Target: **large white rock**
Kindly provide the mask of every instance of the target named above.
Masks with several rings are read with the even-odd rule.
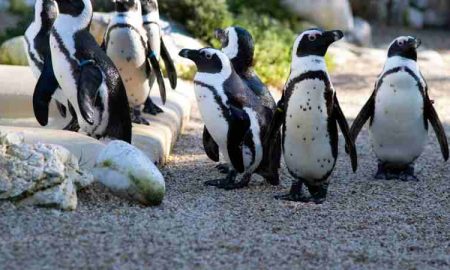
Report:
[[[281,0],[281,3],[290,11],[302,18],[312,22],[326,29],[339,29],[345,31],[353,30],[353,17],[350,4],[348,0],[332,0],[334,1],[326,0]]]
[[[48,207],[53,207],[65,210],[72,210],[76,209],[77,203],[77,197],[76,190],[83,188],[89,185],[93,182],[93,176],[89,173],[80,170],[77,159],[66,149],[57,145],[43,144],[39,143],[35,144],[25,144],[23,136],[16,133],[9,133],[4,135],[0,134],[0,200],[5,199],[16,202],[20,205],[34,205]]]
[[[131,145],[122,141],[111,141],[99,155],[95,166],[93,172],[95,179],[108,188],[114,193],[119,196],[146,205],[159,205],[163,200],[165,193],[165,183],[164,178],[158,169],[143,152]]]
[[[13,65],[28,65],[28,60],[26,54],[26,45],[25,40],[23,36],[19,36],[6,41],[1,45],[0,50],[0,63],[4,64]]]

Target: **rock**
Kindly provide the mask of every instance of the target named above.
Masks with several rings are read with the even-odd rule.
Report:
[[[413,7],[409,7],[407,13],[407,22],[408,26],[418,29],[422,29],[424,25],[424,13],[418,9]]]
[[[28,62],[25,48],[26,44],[23,36],[20,36],[6,41],[1,45],[0,50],[0,64],[17,65],[21,65],[23,66],[28,65]]]
[[[353,17],[351,8],[348,0],[335,0],[331,1],[327,0],[281,0],[282,5],[295,14],[302,18],[310,21],[326,29],[339,29],[347,32],[353,28]]]
[[[95,166],[93,172],[95,179],[108,188],[115,194],[119,196],[148,206],[153,205],[159,205],[162,201],[165,194],[165,183],[164,178],[158,169],[145,154],[133,146],[122,141],[112,141],[107,146],[99,155]]]
[[[79,167],[85,170],[91,169],[95,164],[96,159],[98,155],[105,146],[103,143],[95,139],[79,133],[67,131],[38,128],[4,126],[0,125],[0,133],[8,134],[9,133],[16,133],[20,132],[24,136],[25,143],[30,144],[42,143],[62,146],[63,147],[71,152],[79,163]]]
[[[347,41],[348,41],[359,46],[370,46],[372,42],[372,32],[371,25],[366,21],[358,17],[355,17],[354,22],[354,28],[347,33],[346,32],[346,37]]]
[[[76,190],[81,189],[89,185],[93,182],[93,176],[89,173],[80,170],[77,159],[66,149],[58,145],[44,144],[39,143],[35,144],[25,144],[23,136],[17,133],[8,133],[4,135],[0,134],[0,200],[9,200],[15,202],[19,205],[32,205],[58,208],[64,210],[72,210],[76,209],[77,203],[77,197]]]

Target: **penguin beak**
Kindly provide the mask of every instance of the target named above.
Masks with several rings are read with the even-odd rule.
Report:
[[[420,47],[421,43],[421,40],[417,38],[412,38],[408,40],[407,44],[408,48],[409,48],[413,49],[412,48],[416,49]]]
[[[226,41],[226,34],[224,30],[219,28],[214,31],[214,33],[216,38],[222,42],[222,43]]]
[[[199,55],[199,51],[197,50],[184,49],[180,51],[179,56],[189,59],[195,62]]]
[[[343,32],[340,30],[333,30],[331,31],[327,31],[322,34],[328,44],[331,44],[343,38],[344,36]]]

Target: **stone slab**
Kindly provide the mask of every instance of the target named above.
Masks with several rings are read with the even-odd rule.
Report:
[[[62,119],[52,105],[48,127],[40,127],[34,117],[32,105],[32,97],[36,80],[28,67],[8,66],[0,66],[0,131],[23,131],[27,142],[34,142],[55,143],[66,147],[73,152],[76,156],[88,158],[86,167],[93,165],[93,159],[104,144],[85,135],[53,129],[57,126],[61,126]],[[193,87],[192,83],[179,80],[177,90],[167,89],[167,103],[163,106],[156,86],[150,93],[155,103],[163,109],[164,113],[155,116],[144,114],[151,122],[150,126],[138,125],[133,125],[133,144],[139,148],[160,166],[164,165],[179,135],[183,130],[185,124],[190,118]],[[92,151],[86,149],[93,145]],[[170,85],[167,80],[166,86]],[[73,140],[75,144],[71,145]]]

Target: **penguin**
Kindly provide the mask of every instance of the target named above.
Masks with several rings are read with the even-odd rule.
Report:
[[[405,181],[416,181],[419,179],[414,174],[414,162],[423,153],[428,133],[428,124],[430,123],[436,134],[444,160],[448,161],[449,153],[447,138],[445,131],[434,108],[433,103],[429,96],[427,83],[421,73],[417,61],[417,49],[421,43],[419,39],[409,36],[402,36],[395,39],[389,46],[387,59],[382,72],[376,81],[374,91],[357,116],[351,127],[351,136],[356,141],[358,135],[364,124],[370,119],[369,126],[369,133],[373,150],[378,160],[378,169],[374,178],[383,180],[398,179]]]
[[[262,104],[273,111],[275,110],[276,106],[275,100],[268,89],[255,72],[253,68],[254,48],[255,50],[253,36],[244,28],[237,26],[233,26],[225,29],[226,30],[218,29],[215,30],[215,37],[221,42],[222,50],[229,58],[236,72],[242,80],[246,83],[250,90],[254,92],[261,100]],[[210,159],[217,162],[219,161],[219,156],[217,144],[214,141],[205,126],[203,133],[203,143],[205,151]],[[275,148],[279,148],[279,150],[275,150],[278,155],[274,154],[273,159],[281,159],[281,135],[275,138],[272,145]],[[225,173],[229,170],[227,164],[220,164],[216,166],[220,172]]]
[[[142,115],[141,108],[150,93],[151,85],[149,80],[150,76],[156,76],[158,82],[163,104],[166,100],[166,92],[163,78],[156,55],[150,48],[146,33],[143,27],[143,23],[141,13],[141,5],[140,0],[115,0],[116,11],[111,20],[106,31],[103,47],[105,48],[107,54],[117,67],[124,82],[127,93],[129,103],[132,108],[131,116],[134,123],[149,125],[149,122]],[[154,66],[151,69],[150,65]]]
[[[131,143],[131,122],[128,102],[125,89],[118,71],[114,64],[96,42],[94,38],[89,32],[89,28],[93,13],[92,5],[90,0],[56,0],[58,15],[51,30],[50,41],[51,61],[44,61],[43,70],[36,86],[35,93],[45,98],[34,106],[35,115],[41,120],[48,118],[48,103],[53,93],[51,90],[54,85],[59,85],[67,98],[73,106],[78,118],[80,131],[96,138],[104,138],[119,139]]]
[[[56,3],[52,0],[36,0],[34,7],[34,19],[25,32],[26,51],[29,65],[34,75],[38,79],[42,71],[44,62],[47,57],[51,57],[50,54],[49,38],[51,29],[57,15],[56,8]],[[52,97],[54,99],[61,116],[64,118],[70,118],[68,124],[63,128],[64,130],[77,131],[79,128],[76,116],[66,97],[65,97],[60,89],[56,89]],[[66,115],[68,106],[71,116]]]
[[[329,46],[344,37],[341,30],[325,31],[318,29],[310,29],[299,35],[294,44],[292,54],[291,72],[285,87],[274,118],[269,129],[269,139],[282,125],[282,138],[283,154],[288,171],[295,179],[288,194],[275,196],[277,199],[293,201],[323,203],[326,199],[329,182],[329,177],[334,169],[338,153],[338,124],[343,134],[350,153],[351,162],[353,171],[357,170],[357,155],[355,145],[351,138],[347,121],[341,109],[334,89],[326,68],[324,57]],[[307,187],[311,196],[307,196],[303,191],[303,184]]]
[[[177,74],[176,69],[174,63],[166,46],[163,39],[162,32],[160,24],[159,9],[157,0],[140,0],[142,5],[142,16],[144,28],[147,34],[148,41],[149,39],[150,48],[155,54],[158,60],[162,59],[164,62],[168,76],[170,84],[172,89],[176,89],[177,85]],[[150,114],[155,115],[164,111],[154,104],[149,95],[146,101],[143,111]],[[152,87],[156,77],[152,74],[150,84]]]
[[[220,50],[209,48],[198,50],[182,49],[180,56],[190,59],[197,65],[197,71],[194,80],[196,98],[202,118],[213,139],[217,143],[219,150],[223,155],[226,162],[230,165],[230,169],[225,179],[205,181],[205,185],[214,186],[228,190],[246,187],[249,183],[253,173],[258,173],[273,185],[279,184],[279,161],[272,158],[263,141],[273,115],[273,111],[264,106],[256,94],[248,88],[247,84],[243,81],[235,71],[228,57]],[[237,174],[242,174],[240,181],[236,182]]]

